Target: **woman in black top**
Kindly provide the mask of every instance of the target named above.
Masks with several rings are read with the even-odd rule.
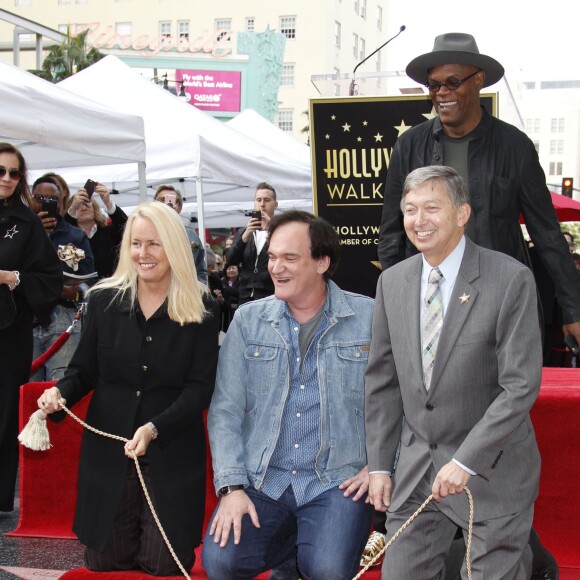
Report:
[[[18,406],[20,385],[28,381],[32,359],[32,338],[33,316],[45,323],[62,291],[62,269],[55,250],[44,230],[39,219],[30,209],[30,194],[26,179],[26,164],[22,155],[12,144],[0,143],[0,477],[0,511],[12,511],[18,460],[17,436],[18,432]]]
[[[153,576],[180,574],[152,519],[138,482],[131,451],[137,455],[157,513],[171,543],[185,569],[190,570],[194,561],[194,548],[200,543],[205,503],[205,481],[206,449],[202,411],[209,405],[214,385],[218,348],[219,314],[216,305],[196,278],[192,253],[184,226],[176,212],[166,205],[155,202],[138,206],[128,220],[120,251],[119,264],[112,277],[99,281],[89,292],[89,305],[81,340],[62,380],[39,398],[39,407],[48,413],[56,412],[62,395],[70,407],[91,391],[92,397],[87,414],[87,423],[105,432],[119,435],[129,439],[124,448],[119,442],[84,431],[79,467],[78,496],[73,530],[86,547],[85,560],[88,568],[95,571],[127,570],[137,566]]]

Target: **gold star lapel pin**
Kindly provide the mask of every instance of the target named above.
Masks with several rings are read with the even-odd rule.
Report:
[[[463,295],[459,297],[461,304],[465,304],[469,302],[470,296],[471,295],[467,295],[464,293]]]

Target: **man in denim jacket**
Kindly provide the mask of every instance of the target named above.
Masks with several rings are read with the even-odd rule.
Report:
[[[275,286],[275,295],[240,307],[228,331],[220,353],[217,381],[208,420],[216,492],[222,497],[208,529],[203,552],[203,564],[210,579],[220,580],[250,578],[295,557],[302,577],[326,580],[350,579],[355,574],[370,525],[371,512],[366,501],[368,485],[364,432],[364,376],[369,352],[373,299],[342,291],[329,278],[337,267],[339,244],[337,234],[329,223],[308,213],[292,210],[275,217],[270,224],[269,271]]]

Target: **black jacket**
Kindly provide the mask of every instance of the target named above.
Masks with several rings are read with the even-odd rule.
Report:
[[[554,281],[559,302],[562,308],[564,323],[580,321],[580,281],[567,245],[563,237],[534,145],[525,134],[513,126],[493,117],[483,109],[482,120],[473,132],[468,148],[469,186],[472,210],[475,216],[475,236],[473,241],[481,246],[507,254],[532,267],[520,226],[520,213],[524,217],[527,228],[539,256]],[[403,227],[400,203],[404,181],[407,175],[416,168],[434,165],[444,165],[441,121],[437,117],[405,132],[396,143],[391,157],[387,178],[378,249],[379,259],[384,269],[415,253],[415,249],[407,239]]]
[[[62,292],[63,280],[61,263],[38,217],[28,208],[21,206],[8,206],[0,201],[0,270],[19,271],[21,283],[11,292],[6,284],[0,284],[0,510],[12,510],[18,458],[17,446],[19,386],[29,380],[33,352],[32,329],[34,314],[40,322],[46,323]]]
[[[224,268],[225,271],[227,264],[233,264],[240,265],[239,288],[239,300],[240,304],[246,302],[251,298],[256,299],[272,295],[274,292],[274,285],[268,271],[268,242],[266,242],[256,260],[257,250],[253,234],[247,244],[243,242],[242,238],[245,228],[241,228],[237,233],[236,236],[227,256],[227,263]]]
[[[160,435],[148,446],[147,455],[158,516],[175,550],[193,549],[201,540],[205,503],[205,485],[206,447],[202,411],[208,407],[213,390],[217,360],[219,316],[215,302],[208,300],[206,305],[211,313],[201,324],[180,325],[168,318],[165,305],[147,320],[128,300],[114,300],[111,304],[112,290],[103,290],[92,295],[80,343],[58,388],[70,407],[91,390],[93,394],[87,413],[86,423],[101,430],[131,439],[137,427],[152,420]],[[124,455],[122,443],[84,430],[79,467],[78,498],[73,529],[83,544],[98,550],[104,549],[121,498],[129,460]],[[59,421],[62,412],[50,417]]]

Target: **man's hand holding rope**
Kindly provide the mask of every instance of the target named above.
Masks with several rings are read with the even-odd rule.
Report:
[[[471,477],[469,473],[467,472],[454,462],[450,461],[440,469],[436,477],[432,486],[432,490],[433,498],[436,502],[440,502],[442,498],[458,493],[462,493],[465,486]]]

